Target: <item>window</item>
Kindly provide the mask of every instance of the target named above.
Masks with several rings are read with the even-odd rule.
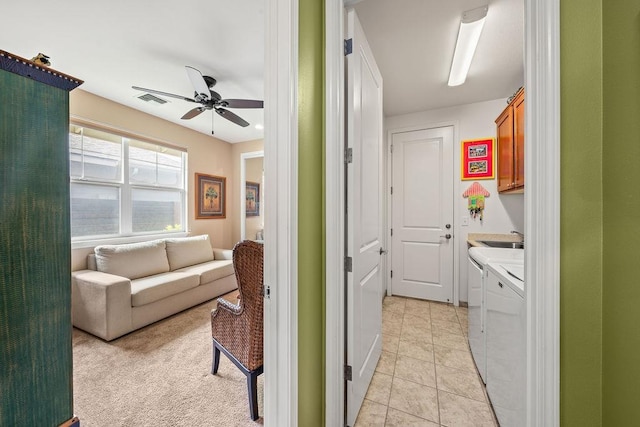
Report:
[[[74,242],[101,240],[141,235],[178,233],[186,231],[186,152],[180,149],[137,139],[130,138],[106,131],[71,124],[69,134],[71,209],[71,237]]]

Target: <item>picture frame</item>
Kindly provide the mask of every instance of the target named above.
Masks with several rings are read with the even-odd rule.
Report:
[[[246,206],[245,213],[247,217],[260,215],[260,183],[246,181]]]
[[[195,215],[196,219],[221,219],[226,218],[226,178],[218,176],[196,173],[195,176],[195,205],[196,210]]]
[[[482,138],[484,139],[468,140],[462,141],[461,152],[461,180],[472,180],[495,179],[495,138]]]

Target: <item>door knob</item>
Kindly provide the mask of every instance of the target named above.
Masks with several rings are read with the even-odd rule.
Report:
[[[445,227],[446,229],[450,229],[451,228],[451,224],[446,224]]]
[[[386,254],[387,252],[385,249],[384,251],[382,247],[380,247],[379,252],[380,255]]]
[[[444,235],[439,236],[442,237],[443,237],[447,239],[451,239],[452,235],[448,233]]]

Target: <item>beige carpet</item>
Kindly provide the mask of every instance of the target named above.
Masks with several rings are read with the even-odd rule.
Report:
[[[258,379],[259,411],[261,418],[255,423],[250,419],[245,376],[222,354],[217,376],[211,375],[212,345],[210,330],[210,312],[215,306],[215,300],[195,307],[108,343],[82,331],[74,329],[73,336],[74,413],[78,416],[83,427],[130,426],[254,426],[263,424],[263,374]],[[236,290],[230,295],[238,295]]]

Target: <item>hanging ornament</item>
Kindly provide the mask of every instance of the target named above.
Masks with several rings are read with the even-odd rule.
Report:
[[[481,185],[477,182],[475,182],[463,193],[463,197],[468,198],[468,208],[470,217],[474,219],[479,217],[479,221],[483,221],[483,213],[485,206],[485,197],[489,197],[490,193]]]

